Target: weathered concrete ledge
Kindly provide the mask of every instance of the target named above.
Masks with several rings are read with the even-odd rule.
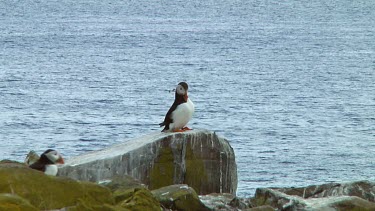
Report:
[[[182,133],[165,133],[157,132],[138,138],[121,143],[99,151],[92,152],[74,157],[67,160],[65,165],[59,169],[59,176],[66,176],[75,179],[96,182],[110,179],[116,176],[127,175],[131,176],[139,180],[151,189],[155,189],[174,184],[186,184],[192,187],[198,194],[221,193],[230,193],[235,194],[237,186],[237,170],[234,152],[228,141],[222,137],[218,137],[215,133],[207,130],[193,130]]]

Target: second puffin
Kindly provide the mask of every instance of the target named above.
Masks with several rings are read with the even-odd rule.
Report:
[[[173,104],[168,111],[163,122],[159,124],[161,126],[159,127],[165,126],[162,132],[182,132],[188,130],[190,130],[190,128],[186,127],[187,124],[191,119],[193,115],[194,111],[194,105],[190,99],[188,97],[188,84],[184,82],[180,82],[177,86],[175,92],[175,99]]]

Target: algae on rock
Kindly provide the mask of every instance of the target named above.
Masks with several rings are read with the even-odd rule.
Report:
[[[159,150],[159,153],[155,160],[153,164],[153,166],[150,170],[149,188],[152,189],[156,189],[162,187],[167,186],[174,183],[174,174],[175,170],[174,156],[171,148],[163,148]]]
[[[14,210],[21,210],[34,211],[38,211],[38,209],[34,206],[30,204],[30,202],[23,198],[17,195],[13,194],[2,193],[1,195],[0,193],[0,210],[5,210],[9,211]]]
[[[209,211],[210,209],[205,206],[200,200],[197,194],[194,189],[183,184],[178,185],[173,185],[154,190],[153,189],[152,193],[164,207],[169,209],[183,211],[199,210],[200,211]]]
[[[156,199],[148,189],[142,188],[136,188],[130,196],[130,197],[124,200],[120,205],[121,207],[134,211],[146,211],[144,210],[151,211],[159,211],[161,210],[159,201],[156,200]]]
[[[114,199],[116,204],[132,196],[136,188],[146,188],[146,186],[139,181],[127,175],[123,175],[125,176],[118,176],[114,177],[111,181],[104,182],[100,184],[108,188],[112,191]]]
[[[0,164],[0,193],[10,193],[15,194],[29,201],[34,206],[39,209],[47,210],[52,209],[58,209],[76,205],[81,200],[90,205],[115,204],[111,192],[107,188],[88,182],[80,182],[67,178],[63,178],[48,176],[41,172],[29,168],[25,166],[13,164]]]
[[[256,191],[255,197],[251,199],[252,205],[255,207],[264,205],[268,205],[278,209],[287,210],[326,210],[349,211],[361,210],[366,211],[370,211],[375,210],[375,183],[368,181],[356,181],[358,182],[340,183],[331,183],[298,188],[258,188]]]
[[[150,189],[155,189],[174,184],[186,184],[194,188],[199,194],[220,193],[230,193],[235,194],[237,187],[237,170],[234,152],[228,141],[226,139],[219,137],[213,132],[205,130],[193,130],[181,133],[164,133],[156,132],[136,139],[121,143],[99,151],[92,152],[74,157],[66,161],[66,165],[59,169],[59,175],[70,177],[76,179],[97,182],[104,180],[110,180],[114,177],[120,175],[128,175],[133,177],[148,185]]]

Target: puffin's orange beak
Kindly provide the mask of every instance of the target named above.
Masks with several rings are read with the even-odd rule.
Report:
[[[59,164],[64,164],[64,160],[60,155],[60,158],[55,162]]]
[[[184,97],[185,102],[187,102],[188,98],[187,92],[186,94],[185,92]]]

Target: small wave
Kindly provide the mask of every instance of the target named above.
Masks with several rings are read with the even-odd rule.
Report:
[[[267,150],[263,151],[257,152],[262,154],[265,153],[274,153],[277,151],[271,150]]]
[[[95,142],[99,140],[92,139],[80,138],[79,141],[84,142]]]

